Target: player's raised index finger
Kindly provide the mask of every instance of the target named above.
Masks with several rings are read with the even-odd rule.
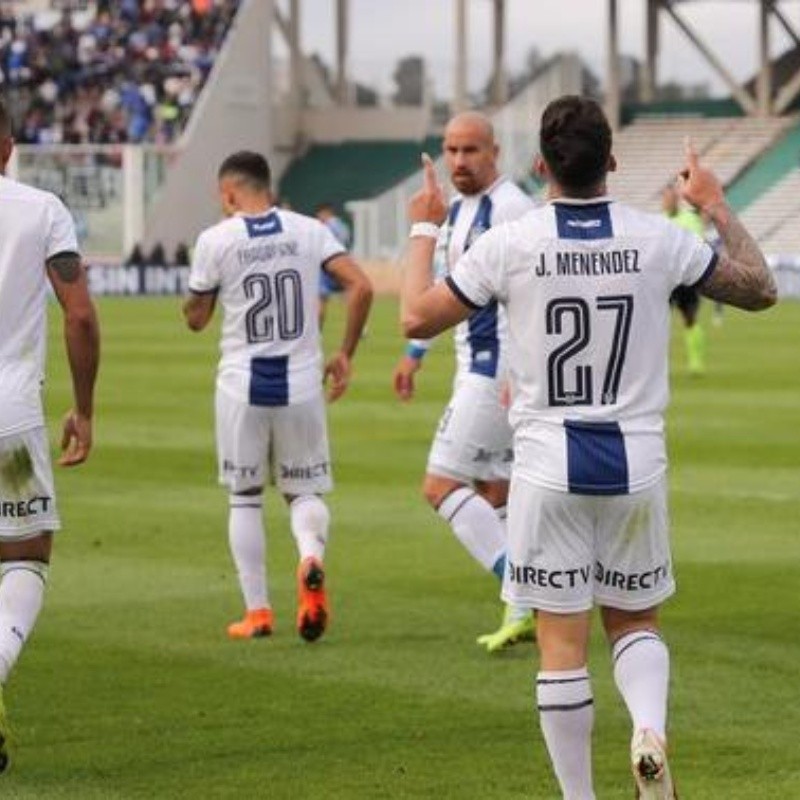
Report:
[[[431,157],[426,153],[422,153],[421,158],[423,170],[423,181],[425,190],[432,192],[436,190],[438,183],[435,168]]]
[[[698,153],[690,136],[687,136],[684,141],[684,148],[687,164],[691,170],[698,166]]]

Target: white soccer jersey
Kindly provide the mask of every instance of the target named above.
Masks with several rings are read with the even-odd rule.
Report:
[[[668,400],[669,295],[677,285],[695,285],[708,277],[717,260],[712,248],[699,238],[659,216],[642,213],[603,197],[589,201],[558,200],[487,233],[461,258],[447,283],[463,301],[479,309],[498,299],[507,311],[509,326],[509,363],[513,392],[510,420],[515,430],[515,468],[520,476],[547,488],[586,494],[625,494],[653,485],[666,470],[662,415]]]
[[[438,242],[439,258],[445,262],[444,274],[448,273],[479,236],[495,225],[518,218],[535,207],[534,201],[507,178],[501,177],[482,193],[468,196],[457,195],[451,202],[447,221]],[[491,303],[455,328],[455,341],[457,368],[456,380],[465,373],[476,373],[492,378],[503,374],[506,325],[504,313],[498,313],[497,303]]]
[[[57,196],[0,176],[0,435],[33,428],[43,424],[41,394],[46,352],[46,261],[53,256],[63,253],[78,253],[78,246],[72,217]]]
[[[322,360],[318,323],[318,289],[320,269],[331,259],[345,252],[326,226],[315,219],[291,212],[273,208],[259,216],[233,216],[202,232],[196,244],[189,282],[190,291],[197,293],[216,293],[224,311],[217,382],[219,388],[241,401],[263,406],[283,406],[309,400],[320,393]]]

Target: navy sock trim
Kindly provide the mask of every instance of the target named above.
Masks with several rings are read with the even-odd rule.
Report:
[[[473,491],[468,490],[469,492],[467,496],[461,501],[453,512],[446,518],[448,522],[452,522],[455,517],[467,503],[471,501],[477,494]],[[444,499],[440,504],[438,508],[441,508],[441,506],[444,502]],[[463,486],[458,488],[464,488]]]
[[[549,685],[564,684],[575,683],[583,681],[589,681],[589,675],[577,677],[558,679],[537,679],[537,685]]]
[[[628,642],[617,652],[613,652],[613,663],[616,664],[623,654],[632,647],[637,644],[644,641],[656,641],[664,644],[663,640],[656,632],[646,632]]]
[[[539,704],[538,707],[539,712],[547,712],[558,711],[562,712],[579,710],[594,704],[593,698],[588,698],[588,699],[574,703],[568,704],[557,704],[545,705]]]

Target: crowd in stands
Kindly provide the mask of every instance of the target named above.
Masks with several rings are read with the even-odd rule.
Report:
[[[10,10],[0,11],[0,86],[15,119],[18,143],[168,143],[174,141],[186,122],[239,5],[239,0],[97,0],[89,13],[65,12],[50,25],[42,15],[20,17]]]
[[[191,254],[188,245],[182,242],[177,245],[174,253],[171,257],[167,255],[166,249],[162,243],[157,242],[150,251],[146,253],[140,244],[136,244],[124,262],[125,266],[161,266],[189,266],[191,262]]]

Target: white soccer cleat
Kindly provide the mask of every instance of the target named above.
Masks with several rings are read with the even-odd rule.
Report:
[[[635,732],[631,746],[631,763],[637,789],[637,797],[643,800],[677,800],[673,783],[670,773],[667,759],[665,743],[650,729],[642,729]]]

